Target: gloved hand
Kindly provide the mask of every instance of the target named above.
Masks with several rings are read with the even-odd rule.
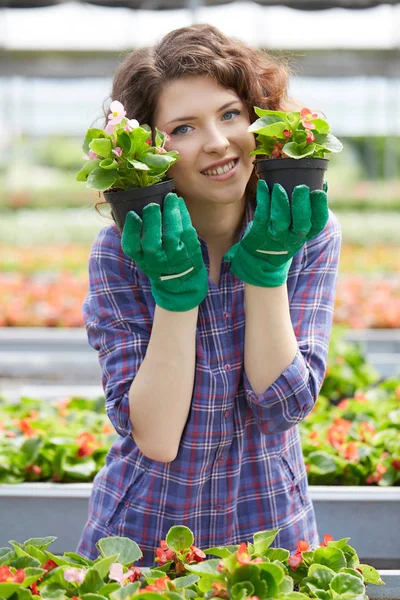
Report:
[[[301,185],[294,188],[290,203],[287,194],[281,184],[274,184],[271,196],[265,180],[259,180],[257,186],[257,205],[254,216],[254,220],[250,222],[241,241],[236,244],[225,254],[224,259],[232,261],[230,269],[233,274],[244,282],[261,287],[277,287],[282,285],[286,282],[288,273],[293,257],[307,240],[311,239],[323,230],[329,218],[327,196],[325,189],[312,191],[305,185]]]
[[[158,204],[151,203],[144,208],[142,213],[143,221],[133,210],[128,213],[123,230],[121,244],[124,253],[138,264],[141,270],[149,277],[153,296],[157,305],[167,310],[181,312],[189,310],[199,305],[208,293],[208,273],[203,261],[200,244],[197,233],[192,224],[184,200],[173,193],[169,193],[165,198],[162,214]]]

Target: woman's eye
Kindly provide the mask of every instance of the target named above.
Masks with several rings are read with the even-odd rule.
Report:
[[[183,125],[176,127],[171,133],[171,135],[180,134],[184,134],[188,133],[188,130],[192,128],[191,127],[187,125]]]
[[[223,120],[232,120],[233,118],[232,114],[233,116],[242,114],[240,110],[234,109],[235,110],[230,110],[223,114]],[[227,116],[228,115],[228,118],[224,118]],[[230,114],[231,116],[230,118],[229,116]]]

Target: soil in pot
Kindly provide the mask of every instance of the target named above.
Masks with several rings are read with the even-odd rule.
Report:
[[[109,191],[103,192],[104,198],[111,206],[111,213],[114,220],[121,232],[122,232],[126,216],[130,210],[134,210],[141,218],[143,209],[147,204],[152,203],[159,204],[162,210],[164,199],[167,194],[175,189],[175,180],[169,179],[155,184],[151,186],[121,191]]]
[[[308,186],[311,191],[323,188],[325,173],[328,167],[328,159],[314,158],[293,159],[289,158],[276,158],[272,159],[260,159],[255,161],[255,170],[259,178],[265,180],[271,192],[275,183],[281,184],[288,194],[290,199],[294,187],[304,184]]]

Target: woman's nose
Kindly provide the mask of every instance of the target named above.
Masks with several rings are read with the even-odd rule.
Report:
[[[217,153],[223,155],[226,151],[230,144],[229,141],[224,134],[220,131],[218,127],[215,127],[208,129],[205,135],[205,140],[203,146],[205,152],[210,153]]]

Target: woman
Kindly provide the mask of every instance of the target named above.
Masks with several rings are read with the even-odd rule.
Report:
[[[168,149],[178,149],[181,159],[170,169],[179,196],[168,194],[162,212],[156,204],[144,208],[142,221],[134,212],[129,214],[121,237],[115,225],[104,227],[93,244],[90,260],[90,290],[83,306],[90,345],[99,351],[108,414],[119,435],[108,455],[106,465],[95,478],[87,522],[77,551],[93,560],[98,554],[94,543],[110,534],[133,538],[144,552],[141,565],[152,565],[157,547],[172,525],[185,524],[194,532],[196,545],[202,548],[251,540],[257,530],[280,528],[274,544],[294,551],[299,539],[318,545],[315,517],[309,496],[297,425],[313,409],[324,375],[332,318],[341,235],[337,219],[328,211],[326,193],[301,186],[295,189],[290,202],[280,185],[269,191],[264,182],[256,184],[250,152],[255,148],[255,137],[246,130],[254,118],[253,105],[282,110],[286,103],[287,69],[273,58],[225,36],[211,25],[197,25],[172,31],[154,47],[131,52],[116,71],[111,98],[122,102],[129,116],[166,132],[170,137]]]

